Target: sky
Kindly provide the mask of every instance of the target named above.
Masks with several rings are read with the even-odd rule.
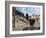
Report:
[[[25,16],[27,12],[30,17],[32,14],[37,15],[41,14],[40,13],[40,8],[36,7],[16,7],[16,11],[17,10],[23,13],[24,13]]]

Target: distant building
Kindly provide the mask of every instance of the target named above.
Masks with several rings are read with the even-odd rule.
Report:
[[[40,22],[40,15],[33,15],[32,14],[31,19],[35,19],[35,22]]]

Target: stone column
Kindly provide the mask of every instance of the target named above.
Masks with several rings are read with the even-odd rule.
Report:
[[[12,7],[12,25],[14,31],[15,29],[15,7]]]

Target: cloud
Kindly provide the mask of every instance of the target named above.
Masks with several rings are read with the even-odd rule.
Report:
[[[25,14],[28,13],[29,15],[29,16],[33,14],[35,15],[39,15],[40,13],[40,8],[34,7],[16,7],[16,11],[17,10]]]

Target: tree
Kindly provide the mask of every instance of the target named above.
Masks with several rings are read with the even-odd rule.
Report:
[[[28,13],[26,13],[26,18],[28,21]]]
[[[35,28],[33,28],[35,21],[35,19],[30,19],[29,21],[30,25],[30,29],[33,30]]]

